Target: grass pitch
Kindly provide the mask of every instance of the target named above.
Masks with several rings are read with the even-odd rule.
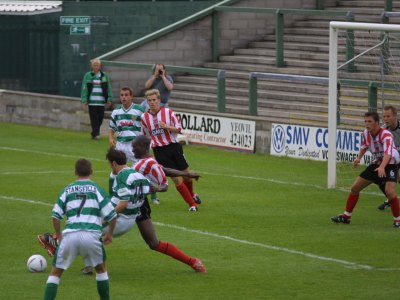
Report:
[[[208,270],[207,274],[196,274],[189,267],[166,256],[148,249],[136,228],[106,247],[112,299],[389,299],[397,299],[399,291],[400,261],[398,256],[399,230],[391,227],[392,221],[390,211],[380,212],[375,208],[384,198],[371,190],[362,194],[350,225],[332,224],[329,218],[343,210],[347,193],[342,190],[326,190],[326,163],[226,151],[198,146],[185,146],[184,151],[192,169],[203,175],[195,187],[203,202],[198,213],[190,213],[170,181],[170,191],[159,194],[162,203],[158,206],[152,205],[152,217],[159,239],[173,243],[188,254],[202,259]],[[0,277],[2,284],[1,299],[41,299],[49,268],[43,273],[29,273],[25,262],[31,254],[43,254],[51,266],[51,260],[37,242],[35,235],[52,230],[51,209],[60,190],[75,179],[73,169],[75,160],[82,157],[91,159],[94,167],[93,179],[106,188],[110,171],[104,155],[108,147],[106,139],[91,141],[88,134],[48,128],[1,123],[0,132],[0,217],[2,245],[0,251],[2,270]],[[98,299],[94,276],[81,275],[82,260],[78,259],[62,278],[57,299]]]

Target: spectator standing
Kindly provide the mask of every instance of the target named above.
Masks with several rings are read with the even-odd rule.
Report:
[[[93,59],[91,62],[91,70],[84,75],[82,84],[81,93],[81,99],[84,104],[88,106],[89,113],[91,125],[92,129],[91,134],[92,139],[97,140],[100,138],[100,128],[102,124],[104,117],[105,105],[108,103],[112,104],[112,90],[110,80],[107,74],[101,70],[101,61],[98,59]]]
[[[171,76],[167,74],[164,64],[156,64],[153,75],[145,82],[145,89],[147,90],[151,89],[155,89],[159,90],[160,94],[160,107],[168,107],[168,102],[170,94],[173,89],[173,80]],[[147,99],[145,99],[141,105],[148,111]]]

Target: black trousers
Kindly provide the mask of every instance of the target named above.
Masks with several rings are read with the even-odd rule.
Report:
[[[100,135],[100,128],[102,124],[104,117],[105,106],[99,106],[89,105],[89,113],[92,130],[91,134],[92,138],[96,137],[96,136]]]

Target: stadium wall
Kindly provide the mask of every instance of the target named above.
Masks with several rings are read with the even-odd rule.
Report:
[[[50,95],[18,91],[0,90],[0,122],[37,125],[56,128],[60,128],[77,131],[90,132],[90,122],[86,107],[81,103],[80,98]],[[213,113],[213,116],[248,120],[252,120],[256,122],[256,133],[255,152],[260,153],[269,153],[270,149],[271,124],[265,121],[260,117],[241,116],[218,113]],[[105,118],[101,131],[102,134],[107,134],[109,120]],[[182,111],[180,112],[198,113],[194,111]]]
[[[79,98],[68,97],[16,91],[4,90],[0,90],[0,122],[18,123],[23,124],[39,125],[48,127],[61,128],[79,131],[90,131],[90,120],[85,108]]]
[[[204,63],[212,61],[212,15],[203,18],[156,39],[150,40],[143,45],[111,58],[107,58],[108,53],[103,54],[106,60],[140,63],[152,63],[161,62],[167,65],[171,65],[195,67],[201,67]],[[219,30],[218,49],[220,55],[231,54],[235,48],[246,47],[249,41],[262,40],[267,35],[274,34],[275,26],[275,17],[269,14],[255,13],[232,13],[218,12],[219,20],[218,26]],[[143,94],[144,84],[150,74],[146,71],[141,70],[115,67],[106,67],[105,70],[111,75],[114,93],[118,93],[120,86],[131,86],[134,90],[136,95]],[[232,6],[248,7],[271,8],[316,9],[316,0],[301,0],[297,1],[287,0],[241,0]],[[302,16],[288,15],[285,19],[285,25],[289,26],[296,20],[303,18]]]

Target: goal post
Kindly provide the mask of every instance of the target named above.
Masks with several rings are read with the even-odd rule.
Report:
[[[328,163],[327,186],[329,188],[335,188],[337,179],[336,172],[336,163],[337,150],[336,146],[337,140],[337,128],[338,130],[337,118],[340,111],[339,110],[337,99],[338,99],[338,47],[339,39],[338,30],[353,30],[383,32],[395,32],[400,33],[400,25],[387,24],[369,23],[346,22],[330,21],[329,38],[329,76],[328,99]],[[341,66],[343,66],[353,61],[355,59],[351,59]]]

